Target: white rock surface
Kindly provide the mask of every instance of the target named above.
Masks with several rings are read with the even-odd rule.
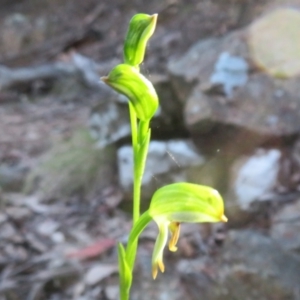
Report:
[[[218,61],[216,62],[214,72],[211,77],[210,80],[212,84],[217,85],[219,84],[223,86],[225,94],[228,98],[232,97],[233,92],[234,88],[242,86],[246,84],[248,79],[248,64],[244,58],[238,56],[234,56],[227,52],[222,52],[219,57]]]
[[[166,142],[160,141],[151,141],[149,147],[149,154],[147,160],[143,181],[143,185],[150,183],[151,179],[156,175],[178,170],[192,166],[200,165],[204,163],[204,159],[201,155],[197,153],[190,140],[170,140]],[[124,146],[119,149],[118,154],[119,176],[119,180],[123,188],[127,190],[131,188],[133,181],[133,151],[131,146]]]
[[[276,182],[280,166],[279,161],[280,161],[281,153],[279,150],[275,149],[267,150],[259,149],[254,155],[250,157],[242,164],[241,161],[236,161],[236,165],[242,165],[237,172],[236,177],[233,188],[239,205],[242,209],[246,210],[250,207],[253,202],[261,199],[275,187]]]

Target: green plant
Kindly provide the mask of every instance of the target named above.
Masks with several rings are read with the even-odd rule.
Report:
[[[153,33],[156,25],[157,15],[136,14],[131,20],[124,44],[124,63],[114,67],[108,75],[101,78],[104,82],[129,99],[129,106],[132,135],[132,141],[134,160],[133,225],[126,248],[119,242],[118,253],[120,280],[120,300],[129,300],[132,277],[136,255],[139,235],[152,220],[156,222],[159,229],[159,233],[154,248],[152,259],[152,273],[154,280],[159,270],[164,273],[163,251],[168,239],[168,231],[172,232],[168,247],[172,251],[176,251],[176,245],[180,231],[180,223],[185,222],[226,222],[223,200],[217,191],[209,187],[188,183],[174,183],[158,189],[153,196],[148,210],[140,216],[140,199],[141,183],[147,155],[151,132],[149,124],[159,105],[158,97],[152,83],[140,73],[139,66],[143,61],[147,42]]]

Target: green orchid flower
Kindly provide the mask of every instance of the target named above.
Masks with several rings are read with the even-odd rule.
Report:
[[[137,14],[132,17],[129,26],[126,36],[124,44],[124,62],[132,66],[137,66],[142,63],[145,53],[146,46],[149,39],[152,35],[155,29],[157,20],[157,14],[152,15],[142,14]]]
[[[174,183],[161,188],[154,193],[149,210],[149,214],[156,223],[159,229],[159,233],[155,244],[152,259],[152,276],[155,279],[159,270],[163,273],[165,269],[163,261],[163,252],[168,240],[168,230],[172,234],[169,243],[169,250],[173,252],[177,250],[176,244],[178,240],[180,231],[180,224],[183,222],[191,223],[204,222],[226,222],[227,220],[224,214],[224,206],[223,201],[219,193],[215,190],[209,187],[188,183]]]
[[[219,193],[215,190],[209,187],[186,183],[176,183],[164,187],[158,190],[153,196],[149,210],[149,214],[157,224],[159,229],[159,233],[154,248],[152,259],[152,273],[154,280],[156,277],[159,270],[164,273],[163,251],[168,239],[168,230],[172,234],[169,243],[169,250],[173,252],[177,250],[176,244],[178,240],[180,232],[180,223],[185,222],[193,223],[200,222],[226,222],[227,220],[224,214],[224,208],[223,201]]]
[[[149,121],[154,115],[157,109],[159,104],[158,97],[154,88],[151,82],[145,77],[135,68],[126,64],[119,64],[111,70],[108,76],[102,77],[101,78],[105,83],[114,89],[118,92],[128,97],[135,111],[138,118],[143,121]]]
[[[175,183],[163,187],[157,190],[154,194],[151,201],[149,209],[141,216],[131,232],[129,238],[128,247],[126,253],[129,264],[133,269],[130,244],[131,246],[150,221],[153,220],[157,223],[159,231],[155,244],[152,257],[152,275],[155,280],[159,271],[164,272],[165,268],[163,261],[163,252],[168,240],[168,233],[170,230],[171,236],[168,246],[170,251],[177,251],[176,245],[180,234],[180,224],[184,222],[190,223],[207,222],[227,222],[227,218],[224,214],[224,205],[223,200],[219,193],[214,189],[206,186],[188,183]]]

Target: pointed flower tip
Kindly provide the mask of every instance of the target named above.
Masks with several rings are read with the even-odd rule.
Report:
[[[157,22],[158,14],[157,13],[152,15],[151,14],[152,22],[153,23],[155,24]]]
[[[164,263],[161,261],[156,262],[154,265],[153,263],[152,270],[152,276],[154,280],[156,279],[158,272],[158,268],[163,274],[165,270],[165,268]]]
[[[176,248],[178,247],[169,243],[169,250],[172,252],[176,252],[178,248]]]
[[[152,268],[152,274],[153,280],[155,280],[157,276],[158,271],[156,267],[154,268]]]
[[[221,221],[224,222],[228,222],[228,218],[224,215],[221,216]]]
[[[109,76],[104,76],[100,77],[100,80],[106,83],[107,83],[109,78],[107,77]]]

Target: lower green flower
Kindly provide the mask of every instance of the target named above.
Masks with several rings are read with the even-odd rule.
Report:
[[[163,252],[168,240],[168,231],[171,231],[171,237],[169,243],[169,251],[177,251],[176,244],[178,240],[180,232],[180,223],[185,222],[195,223],[198,222],[227,222],[227,219],[224,214],[224,206],[223,201],[219,193],[215,190],[209,187],[186,183],[176,183],[160,188],[153,196],[148,213],[157,224],[159,229],[159,233],[155,244],[152,259],[152,275],[155,280],[159,269],[163,273],[165,269],[163,261]]]

